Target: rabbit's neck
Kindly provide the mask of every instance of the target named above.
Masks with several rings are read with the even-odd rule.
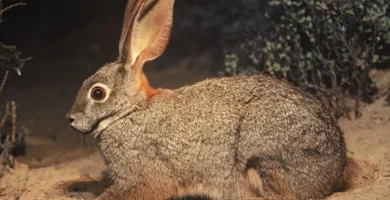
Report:
[[[145,74],[143,73],[141,73],[139,79],[139,87],[137,92],[141,92],[143,95],[143,100],[147,106],[148,105],[153,102],[152,101],[158,97],[165,96],[168,94],[170,94],[172,91],[168,89],[164,89],[160,88],[155,89],[151,87],[147,78]]]
[[[99,138],[99,145],[101,153],[109,170],[109,171],[115,182],[124,187],[131,187],[128,183],[137,184],[133,180],[145,173],[143,169],[147,165],[145,161],[150,159],[144,157],[151,157],[155,154],[154,150],[150,145],[153,140],[153,136],[149,134],[145,134],[146,130],[146,126],[142,124],[143,122],[136,119],[142,119],[146,120],[143,115],[135,117],[130,115],[125,118],[118,120],[104,131]],[[136,112],[131,115],[139,115],[143,112]]]

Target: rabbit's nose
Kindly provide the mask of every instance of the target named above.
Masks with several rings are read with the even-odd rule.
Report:
[[[72,121],[73,123],[75,119],[73,118],[68,118],[69,123],[72,124]]]
[[[74,123],[75,118],[74,120],[74,116],[73,118],[68,112],[66,115],[66,117],[70,124],[72,124],[73,121]]]

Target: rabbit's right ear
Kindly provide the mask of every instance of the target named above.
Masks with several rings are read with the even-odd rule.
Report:
[[[127,69],[132,68],[138,75],[142,70],[143,64],[147,61],[155,59],[163,53],[169,40],[172,24],[173,8],[174,0],[129,0],[126,9],[122,33],[119,45],[119,60],[124,64]]]

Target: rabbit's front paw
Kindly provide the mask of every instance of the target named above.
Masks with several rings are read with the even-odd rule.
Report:
[[[112,186],[109,188],[102,194],[96,199],[99,200],[163,200],[168,199],[173,196],[175,196],[175,193],[173,189],[171,190],[167,188],[160,189],[158,188],[147,186],[141,186],[136,189],[130,190],[122,190],[114,186]]]
[[[121,189],[114,187],[116,186],[111,186],[111,187],[105,190],[101,195],[96,198],[96,200],[122,200],[126,199],[126,197],[129,192],[130,191],[122,190]]]

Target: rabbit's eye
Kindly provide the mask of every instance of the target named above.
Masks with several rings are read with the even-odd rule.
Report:
[[[93,88],[91,92],[91,95],[92,99],[97,100],[95,101],[100,101],[104,99],[106,96],[106,90],[104,88],[97,86]]]

